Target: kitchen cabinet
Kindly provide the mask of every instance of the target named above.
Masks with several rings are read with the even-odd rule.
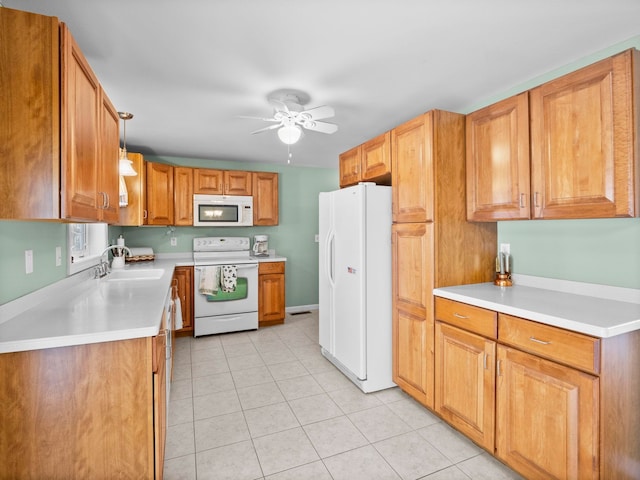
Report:
[[[199,169],[194,169],[194,193],[199,194],[207,194],[252,196],[252,179],[251,172],[243,171],[233,171],[209,169]]]
[[[435,398],[435,410],[439,415],[482,447],[493,453],[494,445],[495,411],[495,375],[497,327],[497,316],[494,312],[467,305],[436,298]]]
[[[472,113],[466,116],[467,219],[471,221],[489,221],[530,218],[530,152],[529,129],[529,102],[528,91]]]
[[[390,132],[386,132],[340,155],[339,159],[340,171],[340,188],[357,184],[358,182],[365,181],[375,182],[377,184],[390,185],[391,181],[391,143]]]
[[[3,40],[0,47],[4,65],[11,65],[11,74],[0,78],[0,89],[4,94],[0,100],[3,113],[0,131],[3,155],[3,167],[0,177],[2,197],[0,203],[0,218],[30,220],[38,219],[116,222],[118,214],[118,116],[67,27],[55,18],[4,8],[0,12],[0,30]]]
[[[176,166],[174,169],[174,225],[179,226],[193,226],[193,169],[189,167],[180,167]]]
[[[176,331],[178,336],[193,336],[193,317],[194,287],[193,283],[194,273],[194,267],[190,266],[177,266],[174,271],[174,279],[177,289],[177,295],[180,300],[183,328]]]
[[[631,479],[640,477],[640,440],[637,436],[640,420],[637,405],[640,400],[639,360],[640,332],[635,331],[606,338],[599,338],[442,298],[436,298],[436,410],[446,421],[527,478],[598,479]],[[492,419],[495,423],[495,437],[492,441]]]
[[[638,114],[637,98],[640,94],[639,52],[633,48],[548,82],[517,96],[468,115],[467,132],[469,219],[484,221],[528,218],[547,219],[637,217],[640,199],[637,144]],[[528,153],[527,148],[527,109],[530,135]],[[525,160],[530,154],[530,174]]]
[[[170,165],[151,162],[146,162],[146,169],[147,225],[174,225],[174,167]]]
[[[260,262],[258,268],[258,311],[259,327],[267,326],[284,323],[285,315],[285,262]]]
[[[147,168],[143,155],[138,153],[127,152],[127,158],[132,161],[132,168],[137,172],[137,176],[125,176],[123,177],[128,193],[128,206],[120,206],[119,221],[118,225],[125,226],[141,226],[146,224],[147,218],[146,193],[147,188],[146,183],[146,174]]]
[[[162,464],[166,427],[165,352],[166,339],[164,327],[158,336],[3,354],[0,355],[0,401],[3,406],[0,412],[0,462],[3,478],[162,478]]]
[[[463,194],[465,182],[464,153],[464,116],[444,111],[432,111],[391,130],[393,177],[392,186],[393,208],[392,246],[393,352],[393,380],[404,390],[425,406],[434,409],[435,357],[435,333],[433,288],[450,285],[488,281],[492,279],[495,260],[496,230],[494,224],[474,224],[466,221],[466,201]]]
[[[279,207],[278,174],[270,172],[252,172],[253,204],[253,208],[254,226],[267,226],[278,225],[279,221]]]

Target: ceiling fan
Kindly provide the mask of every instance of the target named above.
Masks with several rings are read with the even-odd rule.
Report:
[[[325,105],[305,110],[304,106],[308,101],[309,96],[301,92],[278,91],[268,95],[268,101],[274,108],[274,113],[272,117],[239,116],[243,118],[256,119],[268,122],[273,122],[274,124],[251,132],[254,134],[277,129],[278,136],[282,142],[288,145],[294,144],[302,137],[303,129],[328,134],[335,133],[338,129],[337,125],[319,120],[333,117],[335,113],[332,107]]]

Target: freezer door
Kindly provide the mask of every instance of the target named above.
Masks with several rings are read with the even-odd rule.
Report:
[[[332,274],[331,269],[333,264],[332,223],[331,215],[332,207],[332,199],[331,192],[324,192],[319,194],[319,288],[319,340],[320,346],[329,352],[333,354],[333,346],[331,343],[331,324],[333,315],[332,280]]]
[[[365,190],[361,185],[334,191],[332,216],[333,220],[333,253],[334,263],[333,267],[334,283],[332,292],[334,304],[333,333],[334,357],[347,368],[358,378],[362,380],[367,379],[365,301],[365,243],[364,232],[365,204]]]

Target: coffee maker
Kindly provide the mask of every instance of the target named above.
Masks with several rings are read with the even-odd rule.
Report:
[[[253,254],[255,256],[269,256],[268,247],[268,235],[254,235]]]

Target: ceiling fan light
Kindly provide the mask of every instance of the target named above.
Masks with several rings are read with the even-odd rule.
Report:
[[[300,139],[302,132],[301,128],[296,125],[290,125],[288,126],[284,126],[278,129],[278,136],[282,142],[288,145],[294,144]]]

